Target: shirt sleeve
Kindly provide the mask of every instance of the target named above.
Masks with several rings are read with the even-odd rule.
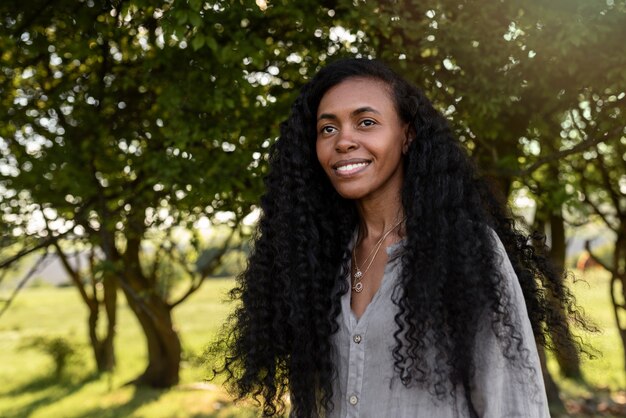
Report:
[[[483,418],[545,418],[550,416],[538,353],[520,284],[503,245],[495,232],[492,233],[498,253],[500,266],[504,281],[503,293],[510,302],[512,313],[511,318],[522,338],[520,343],[523,367],[514,365],[503,354],[504,349],[498,339],[489,319],[482,321],[477,334],[475,356],[475,374],[472,382],[471,399],[477,414]],[[510,349],[517,351],[516,346]]]

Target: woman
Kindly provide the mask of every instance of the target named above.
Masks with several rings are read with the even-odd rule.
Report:
[[[233,295],[242,302],[227,325],[225,371],[239,398],[250,395],[261,401],[266,417],[281,412],[288,391],[293,417],[544,417],[549,415],[535,342],[544,343],[547,331],[568,338],[567,329],[544,298],[547,292],[555,296],[564,307],[572,304],[559,276],[528,243],[529,238],[516,230],[505,207],[483,181],[442,117],[420,91],[379,62],[352,58],[327,65],[303,88],[271,151],[265,193],[261,200],[262,214],[249,263]]]

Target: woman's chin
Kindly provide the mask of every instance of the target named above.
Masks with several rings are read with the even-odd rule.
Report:
[[[357,190],[342,188],[336,188],[337,193],[343,198],[349,200],[359,200],[365,197],[366,193],[365,192],[361,190]]]

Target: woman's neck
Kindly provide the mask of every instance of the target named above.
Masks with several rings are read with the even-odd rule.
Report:
[[[374,239],[380,238],[383,234],[391,229],[404,219],[404,211],[399,196],[396,200],[376,201],[361,201],[357,202],[357,209],[359,216],[359,231],[360,241],[367,238]],[[399,235],[402,228],[398,228],[393,235]]]

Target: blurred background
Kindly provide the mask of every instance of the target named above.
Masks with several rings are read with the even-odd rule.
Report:
[[[251,401],[234,404],[219,379],[211,381],[206,350],[233,306],[226,296],[246,261],[267,165],[267,153],[300,87],[324,64],[343,55],[383,59],[423,89],[445,115],[481,169],[506,194],[521,227],[546,233],[550,254],[598,332],[572,331],[593,349],[585,356],[561,341],[551,340],[554,350],[546,353],[546,378],[553,416],[626,416],[626,2],[622,0],[378,1],[196,0],[2,0],[0,14],[0,417],[252,417],[260,414]]]

